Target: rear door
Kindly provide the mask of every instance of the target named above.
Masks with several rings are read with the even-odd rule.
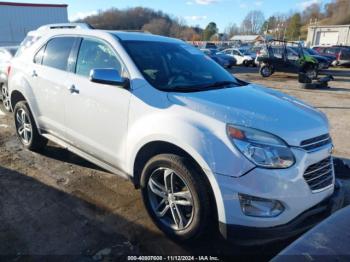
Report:
[[[33,87],[32,90],[34,94],[35,100],[34,104],[37,116],[37,120],[41,128],[59,137],[64,137],[64,132],[65,128],[64,123],[64,100],[68,85],[68,75],[69,59],[72,49],[77,38],[64,36],[65,37],[56,37],[51,39],[43,46],[37,52],[34,58],[34,62],[30,78],[31,83]]]
[[[86,153],[117,168],[120,167],[124,158],[128,116],[129,102],[131,95],[130,91],[122,87],[90,82],[89,76],[92,69],[116,69],[122,76],[128,77],[125,69],[115,50],[105,41],[95,38],[86,37],[82,39],[76,61],[75,75],[72,74],[69,80],[69,84],[75,91],[65,93],[65,120],[69,142]]]

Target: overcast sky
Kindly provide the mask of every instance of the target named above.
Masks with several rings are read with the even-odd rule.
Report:
[[[6,1],[9,2],[48,3],[64,3],[69,5],[68,10],[69,19],[74,20],[88,15],[97,13],[98,10],[104,10],[112,7],[121,8],[140,6],[156,9],[183,19],[190,25],[198,25],[205,27],[208,23],[212,21],[216,22],[221,32],[229,23],[235,23],[239,25],[247,13],[252,10],[261,10],[267,17],[275,13],[287,13],[292,10],[295,11],[302,11],[311,4],[316,2],[324,4],[331,0],[64,0],[20,0],[18,1]]]

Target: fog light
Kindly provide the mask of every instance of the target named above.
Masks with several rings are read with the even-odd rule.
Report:
[[[277,200],[272,200],[241,194],[239,194],[239,198],[241,207],[243,213],[248,216],[261,217],[275,217],[281,214],[284,210],[284,206]]]

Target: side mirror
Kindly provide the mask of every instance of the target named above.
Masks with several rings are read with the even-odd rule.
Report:
[[[90,72],[90,80],[91,82],[104,84],[117,86],[121,86],[125,88],[128,86],[129,82],[128,78],[123,78],[116,69],[92,69]]]

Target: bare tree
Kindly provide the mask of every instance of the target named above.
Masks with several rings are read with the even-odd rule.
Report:
[[[226,33],[229,37],[230,38],[235,35],[239,34],[240,31],[238,26],[234,23],[233,23],[229,25],[228,25],[225,30],[225,35]]]
[[[326,16],[329,20],[328,23],[333,24],[346,24],[350,23],[350,1],[348,0],[335,0],[325,5],[326,12]]]
[[[256,34],[260,33],[265,20],[264,16],[262,12],[257,10],[255,10],[249,12],[244,19],[241,25],[241,31],[246,34]]]
[[[312,20],[316,19],[319,20],[323,18],[323,13],[322,15],[321,7],[319,3],[313,3],[303,11],[302,16],[302,22],[305,24],[309,23],[310,20],[312,19]]]
[[[145,24],[142,28],[142,30],[150,32],[154,34],[163,35],[169,35],[170,33],[171,24],[169,22],[162,18],[158,19],[154,19],[152,20],[147,24]]]

